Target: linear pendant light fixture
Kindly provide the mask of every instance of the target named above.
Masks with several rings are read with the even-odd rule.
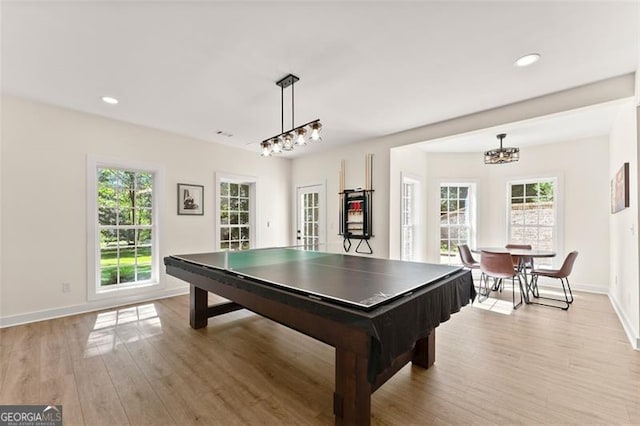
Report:
[[[487,151],[484,154],[485,164],[498,164],[516,162],[519,160],[519,148],[513,148],[511,147],[503,148],[503,139],[507,136],[504,132],[503,134],[498,134],[497,137],[500,141],[500,148]]]
[[[295,127],[294,114],[294,85],[299,79],[296,75],[290,74],[275,83],[281,88],[281,133],[264,140],[261,143],[262,156],[269,156],[280,153],[283,151],[290,151],[294,149],[294,146],[303,146],[307,145],[306,135],[310,132],[309,140],[314,141],[322,141],[319,133],[322,127],[319,119],[317,119],[297,127]],[[284,127],[284,89],[291,86],[291,129],[285,132]]]

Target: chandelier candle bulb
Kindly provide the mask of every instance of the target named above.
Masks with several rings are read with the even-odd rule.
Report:
[[[283,144],[282,143],[282,138],[278,137],[273,139],[272,138],[271,144],[273,153],[281,153]]]
[[[314,141],[321,141],[322,139],[319,133],[322,127],[321,123],[319,121],[311,124],[311,129],[312,129],[310,138]]]
[[[299,128],[297,131],[296,145],[301,146],[307,145],[307,141],[305,140],[305,136],[307,132],[308,131],[304,128]]]
[[[271,143],[267,141],[263,141],[261,145],[262,149],[262,156],[269,157],[267,156],[271,156],[272,146],[271,148]]]
[[[283,140],[283,150],[288,151],[294,150],[293,149],[293,135],[290,133],[288,133],[284,135]]]

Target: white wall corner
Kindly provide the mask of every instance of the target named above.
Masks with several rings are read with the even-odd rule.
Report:
[[[632,346],[636,350],[640,350],[640,335],[637,329],[625,314],[619,303],[611,292],[609,292],[608,295],[612,305]]]

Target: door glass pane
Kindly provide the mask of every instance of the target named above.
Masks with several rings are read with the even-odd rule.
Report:
[[[229,224],[229,212],[227,211],[221,211],[220,216],[220,221],[221,225],[224,225]]]
[[[242,224],[248,224],[249,222],[249,213],[245,212],[239,214],[239,223]]]
[[[310,249],[317,248],[320,223],[320,193],[316,191],[307,189],[307,190],[298,189],[298,197],[299,202],[297,215],[298,219],[299,241],[304,247]]]
[[[241,227],[240,230],[240,238],[244,240],[248,240],[249,238],[249,228],[247,227]]]

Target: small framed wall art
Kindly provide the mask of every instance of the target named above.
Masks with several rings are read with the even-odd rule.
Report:
[[[630,206],[629,177],[629,163],[627,162],[620,168],[614,177],[611,182],[611,212],[616,213]]]
[[[177,211],[178,215],[203,215],[204,213],[203,207],[204,195],[204,186],[191,184],[177,183],[177,204],[178,208]]]

